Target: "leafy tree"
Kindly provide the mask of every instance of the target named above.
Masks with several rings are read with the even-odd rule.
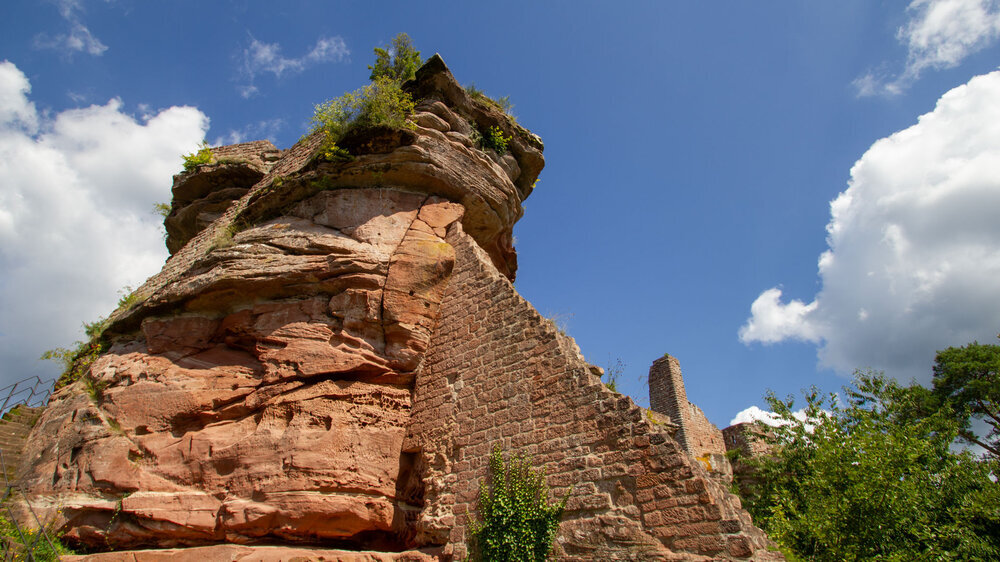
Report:
[[[524,561],[545,561],[551,551],[568,496],[554,504],[548,504],[548,492],[543,475],[531,468],[529,458],[515,456],[505,465],[500,445],[496,445],[490,457],[488,481],[481,482],[478,509],[478,520],[470,522],[470,553],[473,560],[491,562]]]
[[[405,33],[400,33],[392,40],[391,45],[384,48],[374,47],[376,58],[374,65],[367,66],[371,71],[370,80],[375,81],[380,78],[388,78],[394,82],[400,84],[415,77],[416,70],[421,66],[422,62],[419,51],[415,50],[409,36]]]
[[[952,409],[960,423],[959,437],[969,443],[980,446],[995,458],[1000,458],[1000,345],[985,345],[974,342],[963,347],[951,347],[939,352],[935,360],[933,386],[925,410],[937,409],[946,404]],[[974,421],[984,422],[988,427],[987,435],[977,435],[972,426]]]
[[[915,386],[903,387],[879,373],[859,373],[840,398],[835,395],[821,396],[815,388],[805,394],[804,420],[794,417],[794,399],[780,400],[770,393],[767,398],[780,423],[766,432],[773,448],[771,456],[748,460],[756,469],[744,500],[756,523],[791,554],[814,560],[845,560],[876,559],[893,560],[1000,559],[1000,486],[993,479],[1000,471],[995,460],[974,458],[970,452],[955,453],[951,448],[961,426],[947,405],[930,415],[913,417],[925,395]]]

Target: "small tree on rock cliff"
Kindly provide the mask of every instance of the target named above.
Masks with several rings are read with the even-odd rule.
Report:
[[[415,50],[409,36],[405,33],[400,33],[392,40],[391,45],[384,48],[375,47],[376,60],[374,64],[367,67],[371,70],[370,80],[374,81],[380,78],[388,78],[399,84],[415,77],[415,73],[422,63],[420,52]]]
[[[418,51],[413,50],[411,41],[405,33],[400,33],[393,41],[393,45],[387,49],[375,48],[377,59],[371,70],[371,84],[315,106],[315,111],[311,121],[310,135],[323,130],[325,139],[318,156],[330,161],[350,160],[353,156],[337,144],[351,129],[362,129],[383,126],[395,128],[413,128],[406,118],[414,110],[414,102],[411,95],[401,89],[402,82],[413,77],[421,62]]]
[[[505,465],[500,445],[496,445],[490,457],[487,481],[481,482],[478,509],[479,520],[469,522],[471,560],[487,562],[544,561],[551,551],[568,496],[554,504],[548,504],[548,491],[543,475],[531,468],[529,459],[519,456],[512,457]]]

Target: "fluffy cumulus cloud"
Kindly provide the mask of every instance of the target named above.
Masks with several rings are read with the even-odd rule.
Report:
[[[995,0],[913,0],[906,10],[910,16],[907,23],[897,31],[897,39],[907,47],[908,55],[904,70],[896,75],[880,75],[870,72],[857,79],[855,85],[860,96],[880,95],[894,95],[902,92],[926,70],[955,67],[967,56],[986,47],[1000,37],[1000,8]]]
[[[69,26],[68,32],[51,35],[46,33],[36,34],[34,42],[36,48],[57,50],[69,55],[75,52],[84,52],[96,56],[102,55],[108,47],[92,34],[82,20],[81,14],[83,10],[80,0],[59,0],[57,3],[60,14]]]
[[[847,189],[831,202],[831,219],[827,227],[829,249],[818,258],[822,288],[811,303],[781,301],[779,288],[764,290],[751,306],[751,315],[738,334],[743,342],[771,343],[795,339],[819,343],[820,364],[848,374],[855,368],[877,368],[903,380],[928,380],[935,350],[976,340],[991,343],[1000,329],[1000,223],[996,216],[1000,203],[1000,71],[977,77],[941,96],[934,110],[920,117],[917,124],[874,143],[852,168]]]
[[[775,413],[760,408],[754,405],[747,408],[739,412],[730,422],[729,426],[741,423],[750,423],[758,421],[770,426],[775,427],[788,422],[782,422]],[[806,421],[805,409],[801,409],[791,413],[793,417],[801,421]],[[811,431],[811,426],[807,424],[807,428]]]
[[[339,62],[347,59],[351,53],[341,37],[321,37],[309,52],[298,58],[287,58],[281,54],[281,46],[277,43],[267,43],[252,39],[251,44],[242,51],[241,71],[248,82],[239,88],[243,97],[250,97],[257,93],[259,89],[254,85],[255,77],[265,73],[272,73],[277,79],[287,74],[298,73],[313,65],[328,62]]]
[[[120,100],[50,115],[40,113],[29,99],[30,83],[14,63],[0,62],[0,200],[0,366],[0,386],[27,376],[53,372],[37,360],[43,350],[67,345],[82,337],[81,324],[107,314],[115,307],[120,289],[126,285],[136,286],[161,267],[166,257],[160,219],[152,214],[152,204],[170,199],[171,175],[181,170],[180,154],[194,150],[209,126],[206,116],[193,107],[174,107],[137,119],[124,112]]]

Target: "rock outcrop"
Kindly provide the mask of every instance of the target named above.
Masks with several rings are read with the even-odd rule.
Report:
[[[316,157],[323,139],[315,134],[280,154],[268,142],[213,149],[217,162],[176,177],[169,244],[173,254],[162,270],[137,291],[141,302],[113,314],[104,335],[111,345],[81,380],[58,390],[33,431],[20,472],[33,506],[65,533],[65,539],[89,551],[153,548],[179,550],[135,553],[141,559],[188,559],[216,551],[237,559],[273,556],[278,547],[309,557],[339,549],[336,559],[411,560],[462,557],[468,521],[493,443],[536,457],[556,495],[572,491],[557,550],[568,559],[772,559],[766,540],[733,497],[672,439],[674,430],[603,385],[572,343],[516,293],[511,283],[517,269],[511,231],[543,165],[541,141],[489,103],[470,98],[436,55],[404,86],[417,100],[412,129],[368,129],[338,142],[356,156],[349,162],[326,162]],[[506,155],[479,147],[475,132],[498,127],[511,138]],[[244,155],[243,161],[224,161],[227,151]],[[95,560],[128,559],[108,552]]]

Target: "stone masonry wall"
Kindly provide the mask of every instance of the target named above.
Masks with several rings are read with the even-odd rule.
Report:
[[[724,437],[727,449],[739,449],[745,455],[754,457],[764,455],[770,453],[772,447],[767,443],[765,435],[757,424],[753,423],[740,423],[728,427],[723,430]]]
[[[679,361],[671,356],[665,355],[652,363],[649,374],[650,409],[669,416],[679,427],[675,437],[685,450],[700,461],[712,472],[720,473],[726,477],[731,476],[731,468],[726,458],[726,444],[721,431],[709,421],[703,411],[687,399]]]
[[[571,493],[557,540],[557,557],[570,560],[647,559],[674,560],[736,559],[781,559],[766,549],[767,539],[741,508],[739,499],[730,494],[669,437],[673,427],[654,423],[627,397],[610,391],[593,375],[571,339],[560,334],[550,320],[541,317],[491,264],[487,256],[457,224],[449,228],[447,240],[456,250],[456,263],[424,363],[416,381],[410,430],[404,442],[404,454],[416,454],[423,476],[423,507],[417,523],[418,544],[447,544],[446,550],[460,559],[466,552],[466,531],[492,447],[499,443],[507,454],[526,454],[546,473],[553,499]]]
[[[650,368],[648,379],[650,404],[650,409],[668,416],[680,427],[675,437],[681,446],[690,453],[692,450],[688,431],[684,424],[690,417],[688,410],[688,401],[682,377],[679,361],[670,355],[666,354],[654,361]]]

